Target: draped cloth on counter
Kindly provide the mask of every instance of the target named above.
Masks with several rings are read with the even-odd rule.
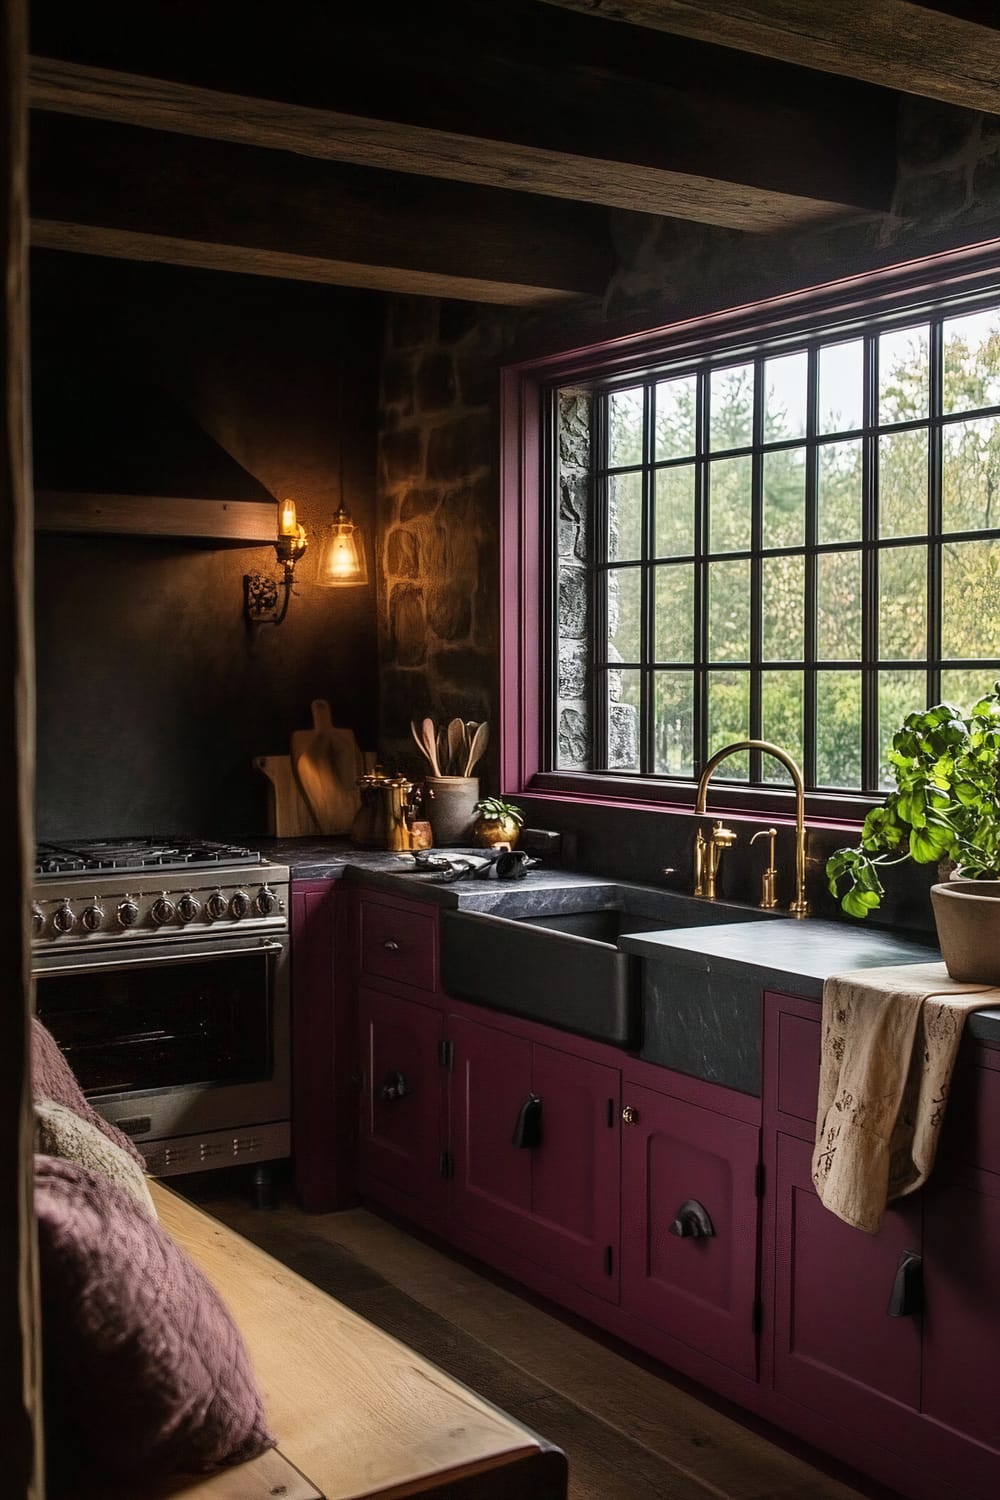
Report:
[[[868,1233],[878,1233],[887,1202],[917,1190],[926,1180],[933,1165],[951,1078],[966,1016],[976,1009],[1000,1006],[1000,988],[951,980],[943,962],[858,970],[830,977],[824,984],[820,1081],[812,1178],[822,1204],[844,1221]]]

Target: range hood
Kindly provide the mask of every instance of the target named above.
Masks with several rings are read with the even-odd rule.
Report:
[[[276,529],[275,497],[198,424],[197,420],[166,393],[146,383],[130,380],[126,371],[93,370],[86,379],[77,371],[44,366],[34,372],[32,392],[36,530],[202,538],[222,542],[255,544],[273,541]]]

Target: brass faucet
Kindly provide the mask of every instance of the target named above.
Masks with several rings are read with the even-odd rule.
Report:
[[[695,840],[695,895],[714,901],[717,895],[716,885],[719,862],[723,851],[736,843],[738,837],[734,830],[725,827],[721,821],[716,821],[707,839],[698,829]]]
[[[805,917],[809,910],[805,889],[806,855],[805,839],[804,786],[801,772],[794,760],[781,748],[765,740],[745,739],[724,747],[711,756],[701,774],[696,795],[695,815],[705,814],[708,784],[717,766],[732,754],[746,750],[758,750],[778,760],[790,772],[795,790],[796,841],[795,845],[796,895],[788,910],[797,917]],[[718,862],[718,854],[706,861],[706,849],[710,850],[722,825],[717,823],[707,841],[699,830],[695,842],[695,894],[715,899],[715,872]],[[728,843],[736,841],[734,834]],[[714,865],[709,873],[708,863]]]

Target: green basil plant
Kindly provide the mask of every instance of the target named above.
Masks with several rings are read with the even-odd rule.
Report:
[[[888,759],[898,789],[866,815],[859,847],[837,850],[826,863],[829,889],[849,915],[862,918],[879,906],[884,890],[879,873],[884,867],[910,860],[923,865],[950,862],[960,868],[963,878],[1000,877],[1000,681],[967,714],[947,703],[908,715],[894,736]]]

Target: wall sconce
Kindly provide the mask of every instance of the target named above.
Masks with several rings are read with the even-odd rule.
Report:
[[[308,548],[305,528],[297,522],[295,501],[286,499],[278,504],[278,534],[273,545],[282,570],[281,581],[260,573],[244,575],[244,614],[250,624],[272,623],[278,626],[284,619],[288,609],[296,565]],[[283,593],[279,608],[279,589]]]
[[[268,623],[279,625],[287,614],[296,566],[309,546],[305,528],[297,521],[295,500],[286,499],[278,505],[278,534],[273,545],[282,570],[281,580],[260,573],[244,575],[244,611],[247,621],[252,625]],[[368,575],[363,535],[341,503],[324,533],[321,545],[317,575],[311,582],[322,587],[349,587],[368,584]]]

